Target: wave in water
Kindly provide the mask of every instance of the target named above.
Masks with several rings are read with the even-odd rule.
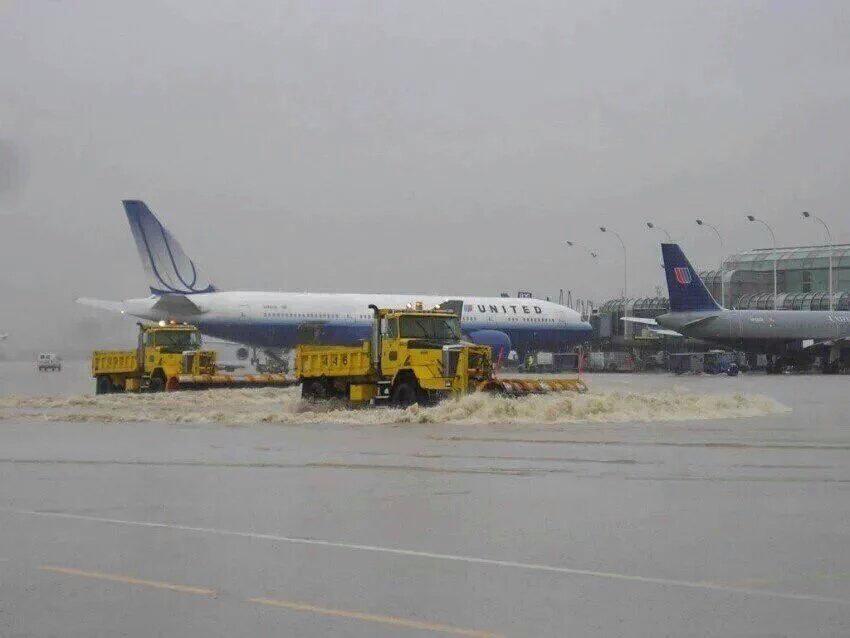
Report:
[[[22,419],[82,422],[169,422],[246,424],[255,423],[292,423],[398,424],[411,423],[521,424],[564,424],[584,422],[645,422],[752,417],[788,412],[789,408],[766,396],[749,394],[703,394],[674,390],[655,392],[590,392],[586,394],[557,393],[516,398],[505,398],[482,394],[474,394],[425,408],[416,405],[406,409],[384,408],[350,408],[339,402],[310,403],[301,399],[299,388],[266,388],[149,394],[55,397],[0,397],[0,419]]]

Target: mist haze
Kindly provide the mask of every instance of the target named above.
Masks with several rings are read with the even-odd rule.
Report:
[[[143,198],[220,289],[496,294],[521,289],[556,298],[560,287],[600,302],[621,293],[623,253],[613,237],[599,233],[600,223],[618,231],[628,243],[629,294],[651,295],[662,282],[658,246],[663,234],[645,229],[647,219],[670,231],[698,265],[711,266],[721,258],[715,236],[693,224],[697,216],[718,225],[730,251],[770,244],[764,229],[743,220],[748,211],[773,223],[781,246],[823,242],[819,227],[800,220],[799,211],[810,210],[830,221],[835,242],[850,241],[847,217],[850,115],[850,8],[840,2],[603,2],[566,4],[550,2],[371,3],[187,2],[10,2],[0,10],[0,331],[12,334],[6,349],[56,348],[74,340],[95,340],[102,331],[132,335],[132,323],[72,303],[80,295],[120,299],[148,294],[145,280],[121,205],[121,198]],[[599,250],[599,262],[563,246],[567,238]]]

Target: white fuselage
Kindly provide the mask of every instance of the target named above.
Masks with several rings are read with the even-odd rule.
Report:
[[[367,336],[372,319],[369,304],[389,308],[404,308],[421,302],[425,308],[432,308],[447,300],[458,299],[463,301],[462,328],[468,336],[483,331],[496,331],[507,334],[515,348],[533,346],[538,349],[566,348],[589,338],[592,329],[575,310],[552,302],[531,298],[519,298],[390,294],[305,293],[229,291],[196,294],[186,296],[198,310],[184,310],[177,304],[159,304],[160,296],[125,301],[125,313],[149,320],[173,319],[197,324],[205,334],[261,347],[287,348],[296,345],[305,329],[319,328],[330,342],[350,343]]]

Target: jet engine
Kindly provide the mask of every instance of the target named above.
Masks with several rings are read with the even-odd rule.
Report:
[[[511,339],[507,333],[497,330],[485,330],[476,331],[468,334],[467,338],[474,343],[478,345],[486,345],[491,347],[494,362],[498,360],[501,352],[501,358],[506,359],[511,350]]]

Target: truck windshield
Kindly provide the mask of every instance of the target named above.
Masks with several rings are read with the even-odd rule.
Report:
[[[164,351],[175,353],[191,350],[196,350],[200,348],[201,342],[200,333],[193,331],[176,330],[170,331],[155,332],[153,336],[153,345],[161,347]]]
[[[402,316],[400,322],[400,337],[405,338],[416,338],[442,340],[459,341],[461,337],[458,318],[454,317],[412,316]]]

